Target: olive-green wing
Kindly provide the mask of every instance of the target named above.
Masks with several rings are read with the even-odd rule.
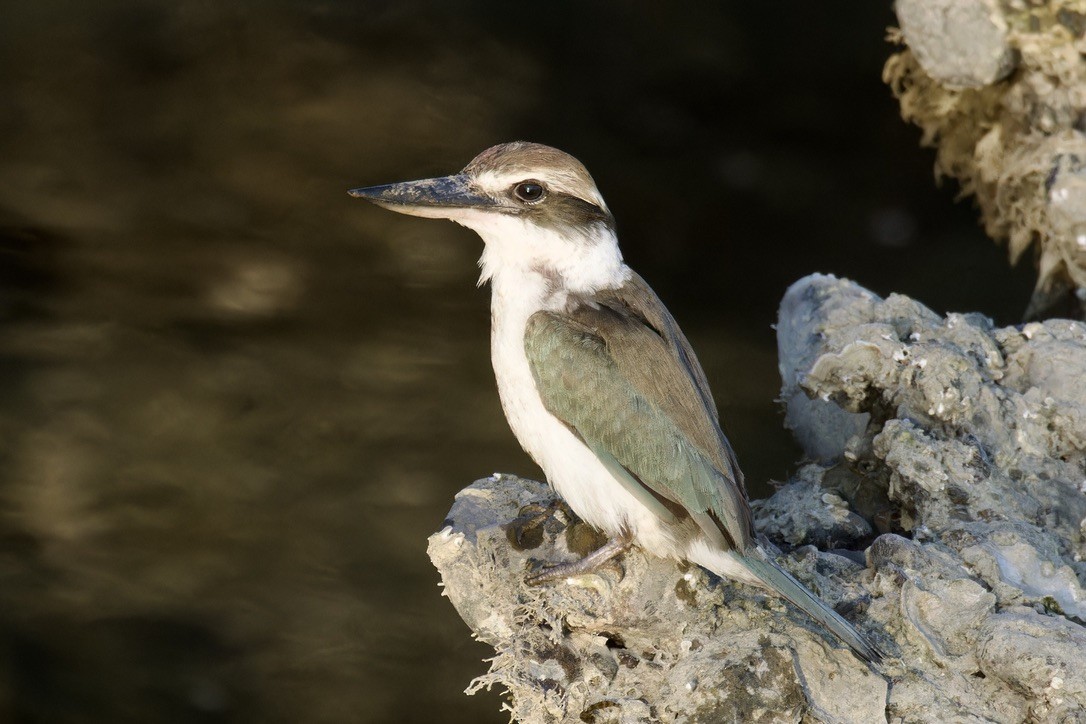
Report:
[[[661,515],[690,516],[705,532],[725,545],[744,551],[753,539],[751,515],[731,449],[720,430],[700,367],[679,331],[654,327],[636,308],[655,305],[666,313],[654,294],[648,301],[641,299],[632,304],[608,299],[607,304],[583,305],[568,313],[538,312],[527,321],[524,347],[536,384],[547,409],[574,431],[632,492]],[[697,368],[697,375],[690,369],[690,359]]]
[[[596,296],[597,301],[626,315],[635,317],[669,341],[673,353],[694,379],[699,392],[714,421],[720,422],[706,377],[697,358],[681,330],[670,313],[644,279],[631,270],[629,280],[619,288],[599,291]]]

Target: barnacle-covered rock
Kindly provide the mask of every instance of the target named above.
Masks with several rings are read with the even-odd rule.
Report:
[[[901,28],[890,35],[905,48],[888,59],[882,75],[900,102],[903,117],[923,129],[922,144],[936,147],[936,176],[951,176],[960,182],[963,194],[975,196],[987,232],[993,239],[1007,243],[1012,264],[1036,244],[1039,276],[1026,318],[1037,319],[1068,311],[1082,317],[1086,311],[1086,140],[1081,121],[1086,110],[1086,3],[1082,0],[1048,0],[1044,2],[996,2],[992,0],[897,0],[895,7]]]

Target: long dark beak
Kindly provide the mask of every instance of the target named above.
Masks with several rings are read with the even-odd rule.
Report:
[[[459,216],[458,212],[467,209],[484,209],[497,206],[497,202],[489,196],[479,193],[464,173],[450,176],[353,189],[348,192],[351,196],[365,199],[385,208],[408,215],[436,218],[453,218]]]

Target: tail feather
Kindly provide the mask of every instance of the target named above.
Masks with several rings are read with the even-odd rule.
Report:
[[[885,654],[868,640],[848,622],[791,575],[759,550],[753,550],[744,556],[732,551],[732,558],[767,587],[797,607],[852,648],[857,655],[866,661],[877,664],[883,660]]]

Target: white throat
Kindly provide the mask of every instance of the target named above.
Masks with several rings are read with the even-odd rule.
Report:
[[[622,261],[613,232],[603,227],[596,238],[561,238],[553,231],[528,228],[514,229],[507,221],[500,229],[475,227],[487,244],[481,262],[484,278],[492,283],[492,360],[502,406],[511,429],[527,453],[540,465],[552,486],[584,520],[613,537],[630,530],[660,555],[682,556],[682,544],[658,517],[635,498],[587,446],[567,426],[547,410],[537,388],[525,350],[524,331],[530,317],[541,310],[564,311],[572,295],[589,299],[598,290],[619,287],[630,279],[632,272]],[[542,249],[555,250],[551,255],[541,254]]]
[[[630,278],[630,270],[623,262],[614,231],[605,226],[597,225],[585,230],[543,228],[517,217],[489,214],[484,217],[453,219],[477,232],[486,245],[479,262],[481,269],[480,284],[491,281],[495,292],[517,293],[516,287],[521,286],[523,294],[538,286],[540,280],[546,282],[546,290],[557,296],[590,295],[598,290],[618,287]]]

